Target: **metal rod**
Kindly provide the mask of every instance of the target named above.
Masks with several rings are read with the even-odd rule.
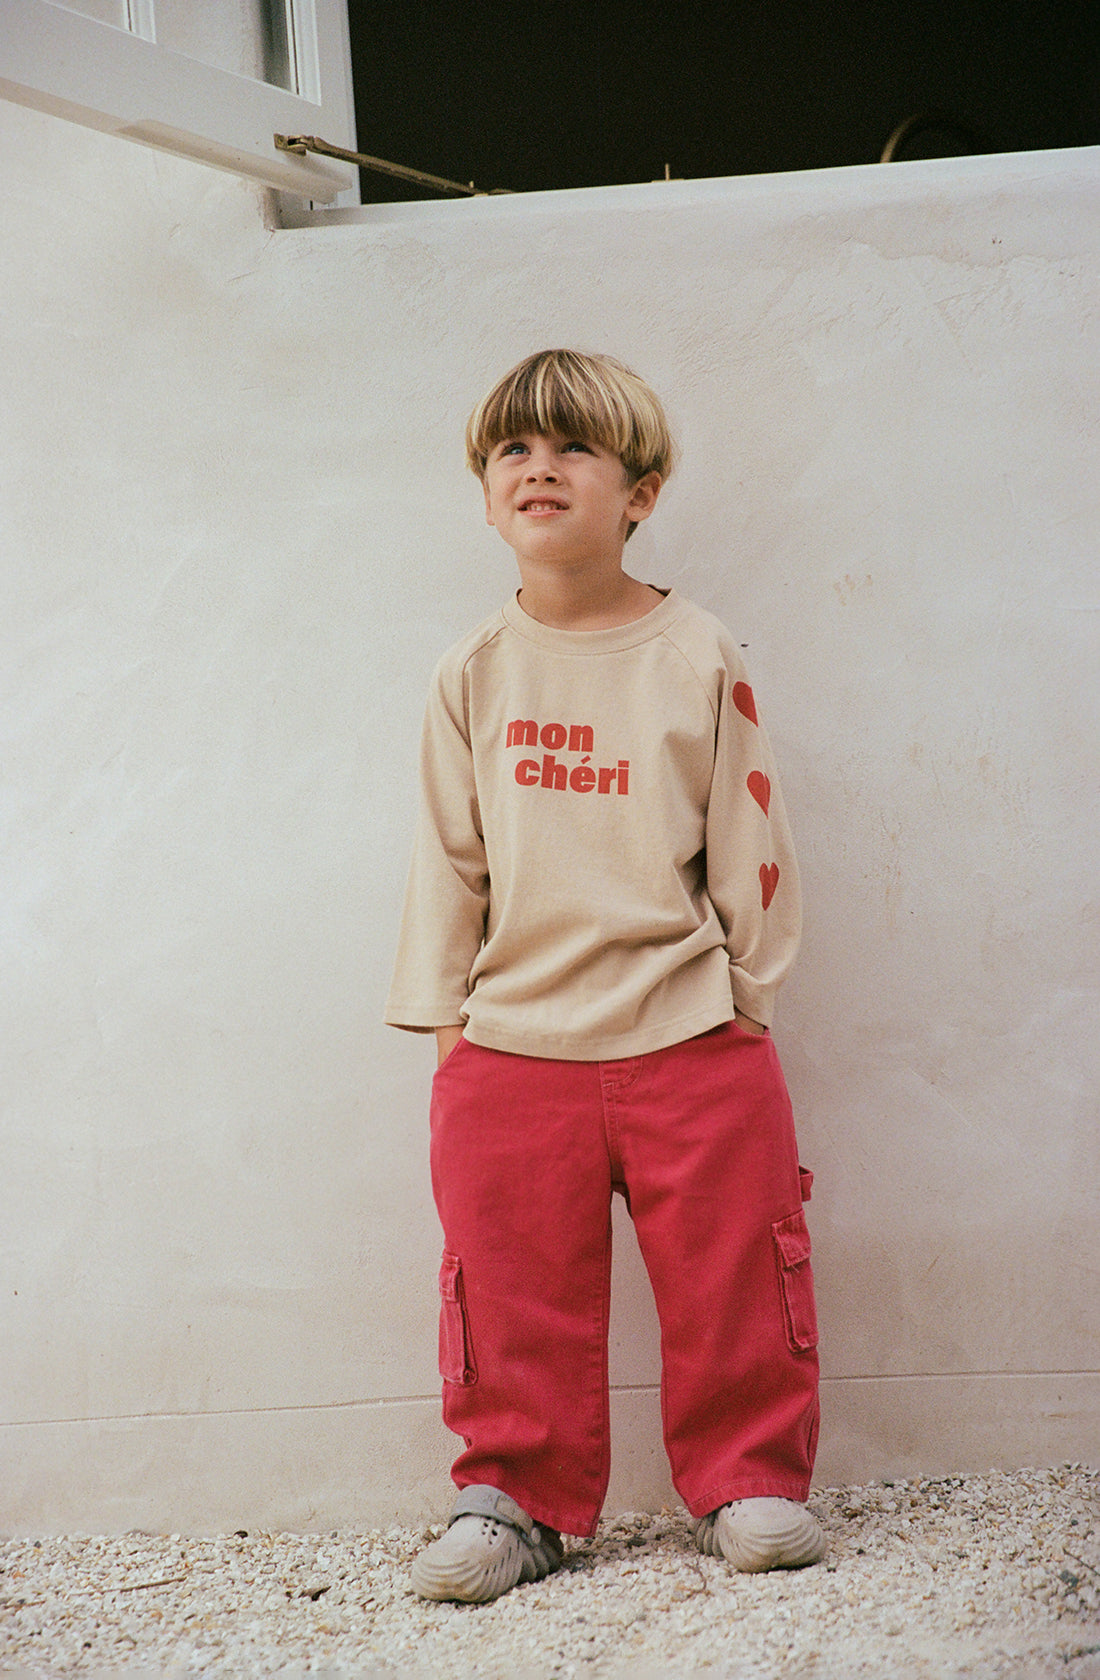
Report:
[[[473,183],[461,184],[427,173],[333,145],[317,137],[305,136],[287,136],[276,133],[273,138],[277,149],[303,156],[310,152],[348,162],[360,168],[399,179],[440,192],[463,196],[486,196],[510,193],[508,188],[478,189]]]

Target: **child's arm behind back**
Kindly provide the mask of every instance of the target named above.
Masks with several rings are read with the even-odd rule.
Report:
[[[469,734],[464,712],[461,667],[446,657],[437,669],[429,692],[421,743],[421,798],[394,974],[385,1017],[389,1024],[413,1030],[448,1031],[447,1049],[452,1048],[462,1029],[461,1008],[467,998],[471,968],[483,941],[489,898],[489,884],[485,845],[481,832]]]

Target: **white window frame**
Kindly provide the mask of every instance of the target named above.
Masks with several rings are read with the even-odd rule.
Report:
[[[347,16],[344,0],[285,0],[298,93],[211,67],[159,45],[152,39],[156,0],[128,0],[130,29],[115,28],[48,0],[2,0],[0,7],[0,97],[217,167],[300,199],[344,207],[360,202],[355,167],[332,160],[280,151],[274,145],[274,134],[319,136],[342,149],[356,149]]]

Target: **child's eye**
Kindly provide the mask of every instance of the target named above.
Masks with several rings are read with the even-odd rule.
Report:
[[[499,455],[504,456],[511,454],[523,453],[526,447],[519,441],[503,442],[499,447]]]
[[[580,440],[572,440],[564,444],[563,448],[563,452],[577,451],[591,453],[591,449],[589,445]]]

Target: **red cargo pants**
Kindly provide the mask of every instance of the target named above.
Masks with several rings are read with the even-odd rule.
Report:
[[[466,1443],[452,1470],[458,1488],[485,1482],[509,1494],[536,1520],[571,1534],[591,1535],[600,1516],[610,1469],[608,1358],[612,1193],[625,1196],[654,1292],[661,1328],[663,1428],[674,1484],[694,1517],[734,1499],[767,1495],[806,1500],[819,1427],[817,1336],[808,1234],[802,1208],[812,1176],[799,1169],[791,1106],[773,1042],[728,1024],[680,1044],[641,1056],[602,1062],[567,1062],[502,1053],[462,1040],[435,1074],[431,1107],[433,1187],[444,1232],[440,1341],[444,1421]]]

